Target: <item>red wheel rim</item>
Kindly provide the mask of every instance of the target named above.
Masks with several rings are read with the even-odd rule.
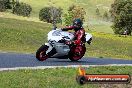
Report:
[[[45,51],[42,51],[39,56],[40,60],[42,61],[47,59],[48,57],[48,56]]]
[[[78,60],[82,58],[85,52],[85,51],[84,47],[80,46],[78,46],[74,48],[73,47],[72,52],[73,56],[71,57],[75,60]]]

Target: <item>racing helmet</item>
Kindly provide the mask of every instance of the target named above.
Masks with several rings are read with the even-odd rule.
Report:
[[[81,19],[75,19],[73,22],[73,26],[74,26],[76,30],[78,30],[82,27],[83,23]]]

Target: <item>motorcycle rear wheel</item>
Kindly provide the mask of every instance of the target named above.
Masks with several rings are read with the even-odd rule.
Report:
[[[36,54],[36,58],[40,61],[43,61],[47,59],[48,57],[47,53],[46,55],[46,51],[47,51],[49,47],[47,45],[43,45],[37,50]]]
[[[69,59],[72,61],[77,61],[83,57],[86,51],[86,47],[84,46],[79,45],[77,46],[72,46],[70,51],[69,54]]]

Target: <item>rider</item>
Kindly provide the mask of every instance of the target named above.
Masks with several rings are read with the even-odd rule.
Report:
[[[78,45],[82,44],[85,40],[84,41],[85,37],[85,31],[83,27],[82,28],[83,23],[81,19],[76,19],[73,21],[73,25],[71,26],[67,26],[64,28],[62,28],[62,31],[66,31],[74,29],[75,33],[74,34],[75,38],[74,41],[71,42],[71,41],[66,42],[66,44],[70,44],[68,45],[73,44]]]

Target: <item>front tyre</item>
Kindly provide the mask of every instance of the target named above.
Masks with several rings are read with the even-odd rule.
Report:
[[[36,58],[40,61],[43,61],[47,59],[48,57],[47,53],[46,55],[46,51],[47,51],[49,47],[47,45],[43,45],[37,50],[36,54]]]
[[[69,54],[69,59],[72,61],[77,61],[83,57],[86,51],[86,47],[81,45],[77,45],[79,46],[72,46],[70,51]]]

